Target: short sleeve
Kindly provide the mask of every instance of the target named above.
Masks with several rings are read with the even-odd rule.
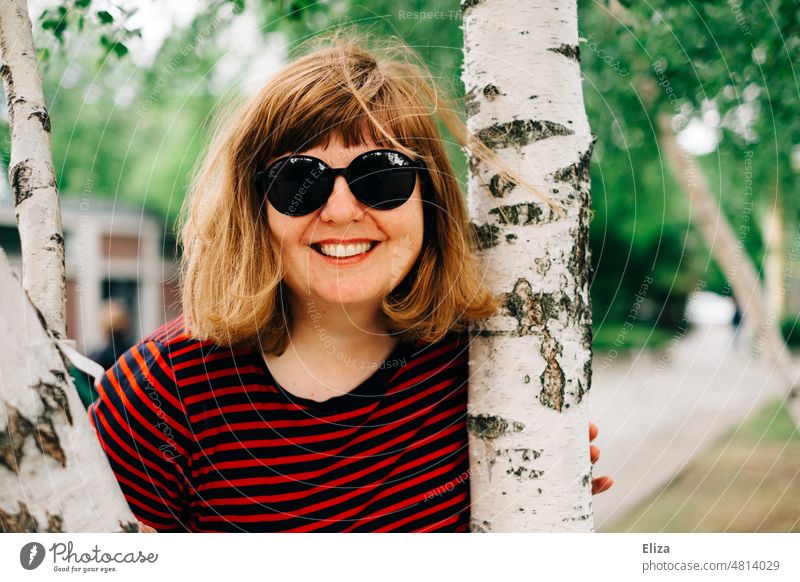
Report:
[[[190,459],[194,440],[184,406],[179,397],[166,346],[157,341],[143,340],[126,351],[102,377],[97,385],[98,397],[88,409],[89,418],[108,457],[112,470],[133,513],[141,522],[160,531],[187,531]]]

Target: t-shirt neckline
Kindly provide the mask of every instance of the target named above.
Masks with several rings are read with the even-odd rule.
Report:
[[[257,346],[252,349],[252,354],[270,385],[274,387],[281,400],[286,403],[296,405],[306,409],[320,410],[350,410],[360,408],[376,402],[387,393],[389,381],[407,364],[408,349],[412,344],[401,340],[370,376],[352,390],[344,394],[334,396],[323,401],[319,401],[294,395],[283,388],[276,380],[269,369],[262,352]]]

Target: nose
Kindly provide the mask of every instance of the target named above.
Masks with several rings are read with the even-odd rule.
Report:
[[[331,195],[323,206],[320,216],[320,220],[328,222],[333,222],[346,223],[360,219],[367,206],[360,202],[354,195],[348,185],[344,176],[340,175],[335,179]]]

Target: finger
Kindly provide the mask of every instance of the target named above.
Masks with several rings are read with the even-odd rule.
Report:
[[[596,463],[600,456],[600,450],[597,446],[593,445],[590,445],[590,459],[592,464]]]
[[[598,429],[596,425],[592,422],[590,422],[589,425],[589,438],[590,442],[595,439],[598,433]]]
[[[614,482],[613,479],[607,476],[602,476],[604,477],[599,477],[592,480],[592,496],[606,491],[611,488]]]
[[[139,528],[139,533],[159,533],[155,529],[141,522],[138,522]]]

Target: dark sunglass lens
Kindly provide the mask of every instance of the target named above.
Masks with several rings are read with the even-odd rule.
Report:
[[[413,191],[416,180],[416,168],[413,162],[406,156],[399,152],[376,151],[368,153],[356,159],[350,167],[350,178],[349,185],[354,194],[364,203],[374,208],[381,209],[392,209],[400,206],[408,199]]]
[[[307,158],[297,157],[291,157],[275,163],[269,169],[264,179],[268,198],[277,211],[292,216],[299,216],[311,213],[323,205],[330,191],[327,167],[318,161]]]

